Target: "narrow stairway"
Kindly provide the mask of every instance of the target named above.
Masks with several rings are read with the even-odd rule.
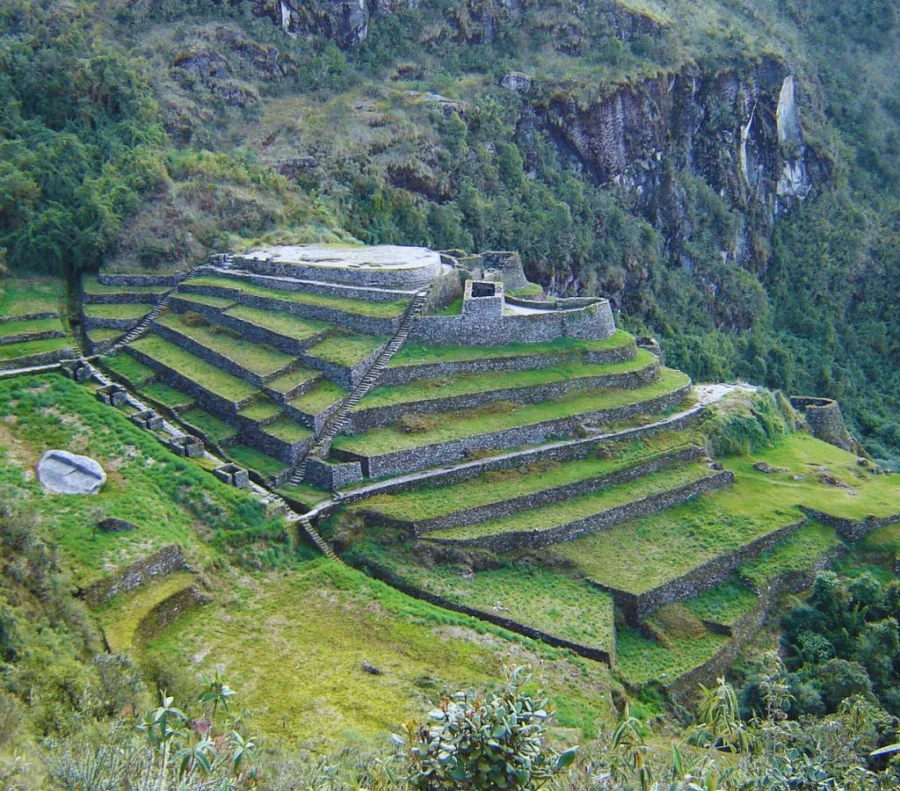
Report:
[[[423,308],[427,297],[427,292],[423,291],[417,294],[410,307],[404,316],[396,333],[364,376],[341,405],[328,419],[317,436],[309,453],[295,468],[290,479],[290,484],[299,485],[305,478],[307,459],[311,456],[324,459],[330,450],[332,440],[349,424],[349,412],[364,396],[374,388],[392,358],[404,344],[408,337],[413,320]]]

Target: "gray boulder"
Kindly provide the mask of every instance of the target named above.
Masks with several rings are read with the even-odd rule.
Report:
[[[99,463],[89,457],[73,454],[63,450],[50,450],[43,455],[37,466],[37,476],[41,483],[52,492],[64,494],[97,494],[108,478]]]

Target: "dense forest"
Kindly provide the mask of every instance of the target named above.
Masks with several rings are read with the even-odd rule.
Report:
[[[317,3],[284,19],[266,4],[176,0],[94,4],[11,1],[1,9],[0,245],[7,268],[68,273],[109,265],[166,267],[201,260],[210,252],[272,237],[294,241],[355,239],[473,250],[518,248],[532,277],[556,292],[609,294],[628,328],[658,334],[671,363],[703,381],[739,377],[782,390],[836,397],[870,454],[889,463],[900,450],[897,298],[900,273],[900,94],[887,66],[897,58],[896,9],[889,1],[705,3],[694,13],[678,2],[662,13],[612,4],[582,5],[561,0],[538,7],[433,0],[423,4],[379,3],[364,27],[351,27],[343,3]],[[629,136],[655,138],[616,170],[591,136],[613,92],[617,101],[643,108],[632,124],[659,122],[656,129],[629,128]],[[786,74],[797,75],[802,136],[775,134],[774,102]],[[666,110],[655,84],[689,77],[699,98],[685,110]],[[736,154],[746,137],[762,180],[741,182]],[[783,163],[802,164],[800,186],[786,195],[773,184]],[[498,83],[515,68],[528,74],[527,88],[504,90]]]

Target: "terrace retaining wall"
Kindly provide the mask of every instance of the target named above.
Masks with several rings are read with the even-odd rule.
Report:
[[[617,471],[511,498],[499,502],[458,511],[444,516],[427,519],[409,521],[389,518],[377,512],[365,511],[367,518],[373,523],[396,527],[407,530],[418,536],[430,531],[468,525],[501,518],[526,510],[537,508],[591,493],[600,489],[634,480],[682,462],[697,460],[706,454],[702,448],[692,446],[659,455],[647,461],[643,461]]]
[[[360,464],[355,462],[350,463],[334,464],[323,461],[311,456],[306,463],[304,481],[327,491],[332,491],[341,487],[354,484],[363,480]]]
[[[92,294],[88,292],[84,292],[82,298],[83,304],[149,304],[154,305],[161,300],[165,293],[163,290],[158,292],[130,292],[108,293],[98,293]]]
[[[290,292],[300,292],[339,297],[379,303],[394,302],[405,299],[410,299],[412,295],[409,290],[402,290],[381,287],[365,286],[355,286],[349,283],[325,282],[321,280],[308,280],[298,279],[294,276],[269,276],[231,270],[213,270],[213,274],[240,282],[247,282],[261,287]]]
[[[527,425],[399,451],[367,456],[332,447],[332,455],[343,461],[361,461],[366,477],[377,478],[392,475],[398,475],[426,468],[459,461],[474,451],[503,449],[551,441],[555,438],[575,433],[586,420],[609,422],[624,420],[640,414],[651,414],[658,413],[683,401],[691,387],[690,383],[674,391],[655,398],[614,408],[585,413],[571,417],[551,420]]]
[[[443,397],[438,397],[380,407],[363,408],[364,400],[350,415],[350,433],[360,432],[369,428],[392,425],[407,414],[429,414],[451,412],[458,410],[476,408],[495,401],[506,401],[520,405],[532,404],[550,400],[556,400],[573,391],[606,388],[635,389],[655,381],[659,375],[659,366],[654,357],[653,362],[635,371],[586,377],[578,377],[545,384],[507,388]],[[433,392],[440,393],[439,387]]]
[[[611,653],[605,649],[588,646],[563,639],[513,620],[490,612],[466,606],[411,585],[385,569],[366,561],[365,568],[368,573],[405,594],[445,609],[476,618],[508,630],[545,643],[551,646],[567,649],[582,656],[611,666],[613,659]]]
[[[667,688],[673,699],[681,705],[687,706],[700,694],[700,684],[710,687],[732,667],[746,646],[755,640],[759,630],[777,607],[780,598],[787,593],[796,594],[808,589],[813,583],[817,573],[829,567],[842,552],[840,547],[827,553],[804,571],[789,572],[776,578],[765,590],[759,592],[761,599],[752,611],[725,629],[731,640],[713,656],[697,667],[675,679]]]
[[[291,370],[295,362],[289,363],[270,374],[262,375],[249,370],[225,355],[205,346],[184,333],[156,322],[153,326],[153,332],[164,339],[173,343],[208,363],[259,388],[263,387],[266,383]]]
[[[16,322],[48,319],[53,318],[57,318],[59,314],[55,311],[50,311],[46,312],[42,312],[27,314],[12,316],[0,316],[0,325]]]
[[[81,593],[90,607],[97,607],[118,595],[127,593],[152,581],[187,568],[181,547],[175,544],[166,546],[150,555],[128,566],[109,577],[84,589]]]
[[[250,446],[270,456],[290,465],[296,464],[311,448],[313,437],[309,436],[295,443],[286,441],[265,432],[265,428],[245,426],[240,432],[240,442]]]
[[[48,330],[37,332],[26,332],[0,337],[0,345],[12,345],[10,344],[32,341],[45,340],[55,338],[65,337],[65,332],[61,329]]]
[[[864,538],[870,531],[900,522],[900,512],[881,518],[870,515],[862,520],[855,520],[836,517],[814,509],[801,506],[801,510],[809,517],[827,526],[833,527],[842,539],[852,543]]]
[[[567,362],[578,361],[596,364],[613,364],[634,359],[637,347],[632,343],[619,347],[594,351],[568,350],[563,349],[542,354],[535,354],[416,365],[389,366],[383,373],[378,385],[400,385],[427,378],[435,378],[492,372],[501,373],[517,372],[555,366]]]
[[[434,345],[450,344],[454,345],[493,346],[514,343],[537,343],[550,342],[563,336],[584,339],[602,339],[610,337],[617,331],[609,302],[603,300],[587,307],[574,310],[549,310],[527,315],[499,315],[418,316],[412,321],[409,337],[410,342]]]
[[[462,463],[458,466],[440,470],[428,470],[408,475],[400,479],[370,485],[369,490],[344,492],[341,496],[341,502],[350,504],[378,494],[393,494],[414,489],[424,484],[444,486],[456,484],[480,476],[486,472],[520,467],[532,464],[569,461],[586,458],[601,444],[630,442],[651,436],[663,430],[681,430],[697,422],[704,412],[704,407],[698,407],[669,422],[640,427],[624,431],[612,436],[594,437],[560,443],[552,446],[511,453],[500,456]]]
[[[98,277],[98,282],[104,285],[125,287],[144,286],[163,286],[171,288],[176,286],[189,276],[189,272],[172,273],[164,275],[158,274],[143,274],[109,273],[99,272]]]
[[[143,320],[144,317],[128,318],[94,317],[83,315],[83,326],[86,330],[103,329],[114,329],[126,332],[134,327]]]
[[[209,601],[209,597],[195,585],[191,585],[186,588],[175,593],[153,607],[139,623],[134,636],[134,640],[139,643],[147,641],[156,635],[164,628],[183,614]]]
[[[371,366],[382,352],[389,341],[387,339],[383,344],[379,345],[373,352],[360,362],[353,366],[344,366],[315,357],[306,352],[300,355],[301,361],[308,367],[322,372],[326,378],[348,390],[352,390],[366,374]]]
[[[385,266],[373,269],[341,267],[317,266],[313,264],[288,263],[243,256],[235,256],[233,265],[258,274],[314,281],[325,281],[365,287],[412,290],[429,284],[439,273],[438,264],[409,268]]]
[[[754,540],[735,551],[715,558],[670,581],[651,590],[636,594],[593,582],[598,588],[611,593],[630,624],[636,626],[651,613],[664,605],[696,596],[726,580],[739,565],[758,556],[783,540],[795,534],[808,521],[801,519]]]
[[[0,360],[0,370],[9,370],[13,369],[49,365],[65,360],[73,358],[75,353],[73,347],[65,347],[61,349],[5,360]]]
[[[223,311],[214,319],[220,324],[241,333],[242,337],[255,344],[267,344],[285,353],[298,356],[302,351],[324,339],[330,329],[325,329],[302,340],[298,340],[253,323],[252,321],[231,315]]]
[[[700,494],[732,484],[735,476],[729,471],[723,471],[658,494],[649,496],[608,510],[549,529],[528,531],[514,531],[464,539],[447,539],[428,537],[429,541],[457,546],[472,546],[483,547],[499,554],[525,548],[540,549],[557,543],[566,542],[607,529],[619,523],[647,515],[682,504]]]

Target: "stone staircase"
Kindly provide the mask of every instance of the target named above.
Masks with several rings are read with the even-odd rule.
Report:
[[[360,381],[341,405],[328,419],[316,437],[310,453],[295,468],[290,479],[290,484],[299,485],[304,480],[306,472],[306,462],[308,457],[326,458],[333,440],[349,424],[349,412],[363,397],[375,387],[389,362],[403,345],[408,337],[413,320],[423,308],[427,297],[427,292],[423,291],[418,293],[403,318],[396,333]]]
[[[176,294],[183,283],[199,275],[198,269],[194,269],[177,285],[165,294],[150,312],[134,327],[105,352],[103,356],[113,356],[130,343],[143,336],[150,328],[155,320],[167,306],[172,296]]]

